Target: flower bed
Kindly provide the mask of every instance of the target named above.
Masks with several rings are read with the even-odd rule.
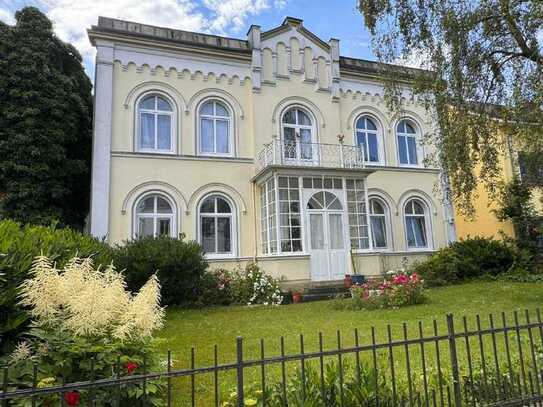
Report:
[[[351,294],[353,305],[357,308],[395,308],[408,305],[418,304],[424,301],[425,297],[424,286],[424,281],[415,273],[409,274],[403,271],[393,272],[391,276],[382,280],[372,280],[360,285],[351,286]]]

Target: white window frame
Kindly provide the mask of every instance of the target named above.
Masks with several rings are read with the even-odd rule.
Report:
[[[373,252],[373,243],[371,233],[371,228],[369,214],[369,201],[367,187],[367,178],[345,177],[344,182],[345,199],[346,207],[347,222],[349,243],[349,247],[356,253]],[[362,241],[363,237],[359,235],[356,237],[351,236],[351,226],[355,226],[359,228],[364,225],[357,222],[357,225],[352,225],[350,219],[350,215],[356,215],[358,217],[364,216],[366,219],[368,247],[364,248],[360,247],[353,247],[352,240],[355,239]],[[365,213],[356,211],[355,213],[349,211],[349,203],[354,202],[355,204],[360,201],[350,201],[348,198],[348,191],[355,191],[353,192],[364,191],[364,196],[363,200],[365,204],[366,211]],[[357,181],[363,181],[363,189],[358,189],[356,185]],[[348,188],[347,183],[352,180],[354,183],[355,189]]]
[[[432,227],[430,215],[430,208],[425,200],[417,196],[412,196],[407,198],[404,202],[403,207],[403,218],[405,238],[405,246],[407,251],[429,251],[433,250],[433,244]],[[423,218],[424,222],[426,237],[426,246],[409,247],[408,238],[408,231],[407,216],[415,218]],[[422,207],[424,211],[424,214],[407,214],[406,211],[407,205],[413,201],[417,201]]]
[[[377,143],[378,161],[374,161],[364,160],[365,164],[370,165],[384,165],[385,161],[385,146],[382,128],[380,121],[374,116],[370,114],[366,113],[360,113],[355,119],[353,125],[354,132],[353,133],[354,140],[353,141],[353,145],[360,147],[358,143],[358,132],[371,133],[376,135]],[[371,120],[375,126],[376,126],[377,130],[368,130],[370,129],[360,130],[356,127],[359,120],[365,118]],[[363,152],[364,156],[369,158],[369,146],[367,152]]]
[[[306,106],[295,104],[284,107],[279,120],[281,140],[280,138],[280,149],[281,159],[287,161],[302,162],[318,162],[319,159],[318,154],[318,149],[314,148],[314,144],[317,143],[317,128],[315,115]],[[285,157],[284,152],[284,145],[285,135],[284,131],[285,127],[293,128],[294,129],[296,145],[296,157],[294,158]],[[285,114],[291,110],[300,110],[306,114],[311,121],[311,125],[306,125],[286,123],[283,122]],[[298,137],[301,129],[308,129],[311,133],[311,149],[312,157],[308,159],[302,159],[300,140],[301,136]],[[296,123],[298,120],[297,113],[296,116]]]
[[[388,205],[381,197],[374,195],[370,195],[368,198],[369,207],[368,210],[369,216],[370,232],[372,241],[373,249],[376,251],[388,251],[392,250],[392,243],[390,210]],[[384,218],[386,245],[385,247],[376,247],[374,239],[373,226],[371,221],[373,217],[377,217]],[[376,200],[384,210],[384,214],[372,214],[372,201]]]
[[[198,154],[199,156],[222,157],[232,157],[235,155],[234,150],[234,112],[229,103],[220,98],[215,97],[211,97],[203,100],[199,103],[197,113],[197,142]],[[228,139],[229,153],[216,152],[216,121],[228,121]],[[213,133],[214,152],[202,152],[202,119],[204,118],[213,121]],[[204,105],[209,102],[213,102],[214,115],[201,114],[201,111]],[[216,103],[221,104],[227,111],[229,115],[228,117],[220,116],[216,116]]]
[[[276,202],[277,218],[276,222],[277,234],[278,252],[287,255],[304,253],[305,250],[304,239],[305,234],[303,229],[304,225],[302,219],[304,215],[304,211],[302,207],[302,194],[300,190],[301,184],[300,186],[301,181],[300,177],[288,175],[282,175],[278,174],[276,177],[276,188],[277,200]],[[282,239],[282,235],[281,233],[282,229],[288,229],[292,236],[292,229],[297,226],[292,226],[290,215],[298,215],[299,219],[300,238],[298,239],[291,238],[287,239]],[[283,213],[281,210],[281,203],[287,203],[290,209],[291,204],[296,202],[295,200],[291,200],[290,197],[291,191],[298,191],[298,213],[293,212]],[[282,249],[282,244],[283,240],[293,242],[295,239],[300,241],[300,250],[293,250],[287,251]],[[285,226],[282,225],[281,220],[281,216],[289,216],[289,224]],[[284,187],[280,186],[279,178],[287,178],[288,187]],[[289,196],[286,200],[281,198],[280,194],[280,190],[286,190]],[[298,185],[297,187],[290,187],[290,178],[297,179]]]
[[[219,192],[212,192],[203,196],[198,202],[197,221],[197,241],[203,248],[202,239],[202,217],[215,217],[215,231],[217,231],[217,218],[230,218],[231,251],[228,253],[216,253],[218,252],[210,253],[206,252],[204,256],[208,259],[212,259],[231,258],[236,256],[237,250],[237,238],[238,234],[237,223],[237,209],[232,199],[228,196]],[[229,205],[231,210],[230,214],[222,213],[201,213],[201,207],[205,200],[211,197],[219,197],[225,200]],[[217,239],[217,233],[215,239]]]
[[[157,220],[167,218],[170,220],[170,232],[169,236],[173,238],[173,237],[177,236],[177,208],[173,200],[168,196],[160,192],[153,191],[142,195],[134,202],[133,209],[133,232],[132,234],[133,238],[138,238],[139,232],[139,222],[140,218],[153,218],[153,233],[154,237],[157,237],[157,227],[158,223]],[[155,197],[153,213],[146,213],[138,214],[138,207],[141,202],[151,197]],[[157,202],[156,197],[159,197],[167,201],[172,210],[171,214],[157,213]]]
[[[162,92],[154,91],[142,94],[136,101],[135,105],[136,109],[135,120],[135,147],[136,152],[166,154],[175,154],[177,147],[177,113],[176,115],[177,109],[176,104],[170,96]],[[153,114],[155,119],[155,148],[145,148],[141,147],[141,130],[141,113]],[[158,149],[158,128],[157,124],[159,115],[168,115],[170,118],[170,149]],[[158,98],[159,97],[164,99],[169,103],[172,110],[170,111],[166,111],[158,110],[157,106],[157,102],[155,98],[155,109],[144,109],[140,108],[141,102],[150,97]]]
[[[423,166],[424,156],[424,152],[420,142],[421,138],[421,127],[414,120],[409,117],[404,117],[396,121],[394,127],[395,141],[397,149],[397,158],[398,166],[403,167],[419,168]],[[417,159],[416,165],[410,162],[406,163],[401,163],[400,156],[400,143],[399,136],[404,137],[404,143],[406,150],[407,156],[409,162],[409,153],[407,141],[407,137],[414,138],[415,142]],[[398,125],[403,121],[405,121],[413,127],[415,131],[415,134],[398,132]]]

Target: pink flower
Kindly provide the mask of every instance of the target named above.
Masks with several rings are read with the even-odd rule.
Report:
[[[131,374],[137,369],[138,365],[137,363],[133,362],[126,362],[124,365],[129,375],[130,374]]]
[[[393,278],[393,283],[399,285],[403,285],[409,283],[409,278],[407,275],[403,274],[399,274]]]
[[[78,406],[80,402],[80,393],[76,391],[72,391],[64,394],[64,400],[68,406]]]

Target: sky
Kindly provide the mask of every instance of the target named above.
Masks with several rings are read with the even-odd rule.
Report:
[[[89,42],[86,30],[96,23],[99,15],[177,29],[202,32],[238,38],[246,38],[246,32],[251,24],[260,25],[264,31],[278,26],[287,15],[305,20],[304,26],[325,41],[332,37],[340,40],[340,55],[366,59],[376,59],[372,56],[370,35],[364,27],[362,17],[355,7],[357,0],[0,0],[0,20],[11,25],[15,22],[14,13],[25,6],[34,6],[39,8],[53,21],[56,34],[63,40],[72,43],[82,54],[86,71],[90,78],[94,78],[94,63],[95,51]]]

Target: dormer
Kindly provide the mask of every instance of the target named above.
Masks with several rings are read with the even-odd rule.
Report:
[[[279,80],[300,80],[306,83],[314,85],[316,91],[323,92],[329,92],[335,101],[339,96],[339,82],[340,78],[339,61],[339,39],[330,39],[327,43],[304,27],[303,20],[287,16],[281,25],[268,31],[262,32],[259,26],[251,26],[248,33],[248,41],[252,51],[252,65],[253,85],[254,91],[259,91],[262,85],[276,85]]]

